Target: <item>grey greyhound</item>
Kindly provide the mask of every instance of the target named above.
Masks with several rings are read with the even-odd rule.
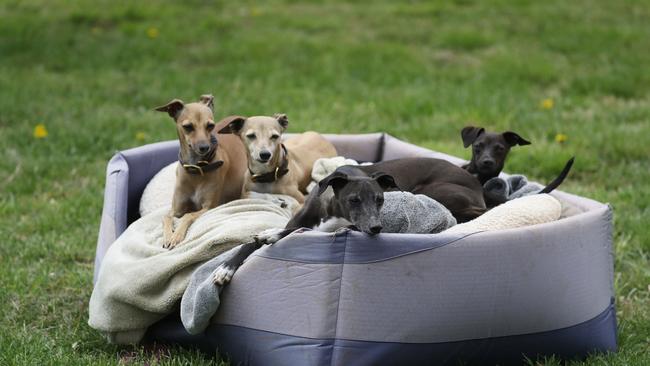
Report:
[[[311,191],[306,200],[304,205],[287,224],[284,229],[271,229],[263,232],[256,237],[254,242],[243,244],[236,254],[217,268],[213,278],[215,284],[222,285],[230,281],[231,277],[244,260],[263,245],[274,243],[296,230],[302,228],[311,228],[321,231],[333,232],[344,227],[349,227],[370,235],[375,235],[381,233],[380,211],[384,202],[383,191],[398,189],[393,177],[382,172],[366,173],[357,166],[342,166],[319,182],[318,186]]]

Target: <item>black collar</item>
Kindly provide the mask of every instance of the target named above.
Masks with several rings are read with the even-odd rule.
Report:
[[[281,144],[283,155],[281,164],[272,171],[267,173],[255,174],[249,169],[251,176],[251,180],[256,183],[268,183],[273,182],[285,175],[289,172],[287,155],[288,155],[286,147],[282,144]]]
[[[211,163],[208,162],[215,157],[216,153],[216,147],[212,149],[209,155],[204,158],[205,159],[199,161],[194,164],[190,164],[183,161],[179,151],[179,162],[184,169],[188,174],[195,175],[199,175],[203,176],[205,173],[217,170],[219,168],[225,163],[221,160],[217,160]]]

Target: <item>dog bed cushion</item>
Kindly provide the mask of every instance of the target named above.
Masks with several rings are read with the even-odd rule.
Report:
[[[175,187],[176,175],[176,170],[178,166],[178,162],[176,161],[166,166],[157,173],[146,186],[142,194],[139,207],[140,216],[146,216],[146,215],[162,208],[170,208],[172,203],[173,195]]]
[[[457,225],[444,232],[449,233],[471,233],[481,231],[489,231],[510,229],[551,222],[559,219],[562,213],[562,205],[557,199],[548,194],[536,194],[522,197],[509,201],[494,208],[475,219],[465,223]]]
[[[526,356],[553,355],[562,358],[585,357],[589,353],[616,351],[616,323],[613,296],[612,214],[609,206],[592,200],[555,190],[551,195],[562,203],[564,214],[559,220],[511,229],[465,233],[413,234],[381,234],[374,237],[351,231],[332,233],[297,231],[275,244],[254,253],[223,290],[218,311],[202,334],[192,335],[185,330],[178,315],[171,315],[149,327],[145,339],[202,348],[211,355],[217,350],[234,364],[367,365],[390,364],[524,364]],[[140,197],[146,185],[157,172],[177,158],[178,142],[166,142],[120,152],[109,163],[96,260],[96,271],[100,271],[106,251],[129,224],[137,220]],[[418,147],[384,134],[326,135],[341,155],[360,161],[379,161],[412,156],[437,157],[461,166],[465,160]]]

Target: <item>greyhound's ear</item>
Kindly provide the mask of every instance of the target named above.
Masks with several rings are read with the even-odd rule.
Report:
[[[246,120],[246,117],[238,116],[230,116],[219,122],[219,126],[220,125],[226,124],[222,129],[218,131],[218,134],[238,134],[242,128]]]
[[[380,186],[384,191],[386,191],[393,188],[400,190],[392,176],[386,173],[380,172],[376,172],[371,175],[371,176]]]
[[[519,136],[516,132],[507,131],[502,134],[507,143],[512,147],[512,146],[519,145],[528,145],[532,143]]]
[[[158,111],[163,112],[167,112],[172,119],[176,119],[180,113],[184,108],[184,104],[181,100],[177,99],[173,99],[173,100],[162,106],[156,107],[155,110]]]
[[[282,113],[277,113],[272,116],[279,122],[283,129],[286,129],[289,123],[288,119],[286,114]]]
[[[200,103],[204,104],[210,108],[212,110],[214,110],[214,106],[213,102],[214,98],[213,95],[209,94],[203,94],[205,95],[201,95],[199,99]]]
[[[467,126],[461,130],[461,135],[463,142],[464,147],[466,148],[470,146],[485,130],[485,129],[481,127]]]
[[[319,182],[318,193],[319,197],[330,185],[333,189],[338,190],[343,186],[348,183],[349,178],[345,173],[336,171],[331,174],[323,179]]]

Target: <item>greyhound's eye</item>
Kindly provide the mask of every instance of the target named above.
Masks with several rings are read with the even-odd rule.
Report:
[[[271,137],[272,140],[277,140],[280,136],[277,134],[273,134]]]
[[[361,203],[361,199],[358,197],[351,197],[348,199],[349,203],[353,204],[357,205],[355,204],[359,204]]]
[[[504,146],[500,145],[496,145],[498,146],[495,146],[495,151],[499,152],[503,152],[505,150]]]
[[[209,122],[206,126],[206,127],[208,131],[212,131],[214,129],[215,125],[213,122]]]
[[[250,140],[254,140],[256,137],[255,133],[249,133],[251,134],[247,134],[246,137]]]
[[[194,129],[192,124],[185,124],[187,125],[182,125],[183,129],[187,132],[192,132],[193,130]]]
[[[482,143],[480,143],[474,146],[475,150],[480,150],[484,148],[484,144]]]

